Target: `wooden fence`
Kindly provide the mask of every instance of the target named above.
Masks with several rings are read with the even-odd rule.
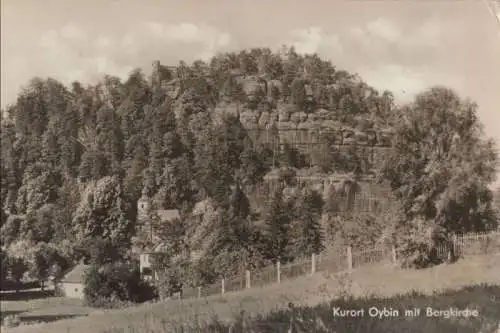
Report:
[[[398,264],[398,257],[400,257],[400,251],[394,247],[380,247],[367,250],[354,251],[351,247],[346,247],[345,251],[325,252],[285,264],[278,263],[257,271],[246,271],[244,275],[228,280],[223,279],[212,285],[194,288],[183,288],[182,299],[204,297],[256,287],[260,287],[302,276],[311,275],[319,272],[338,273],[353,270],[370,264],[387,263]],[[465,257],[484,254],[500,254],[500,231],[486,233],[474,233],[454,236],[451,243],[437,245],[435,250],[440,258],[447,258],[452,251],[461,257]]]

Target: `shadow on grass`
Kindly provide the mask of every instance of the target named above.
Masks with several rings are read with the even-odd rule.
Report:
[[[50,297],[54,297],[56,293],[52,290],[46,290],[44,291],[23,291],[8,293],[2,293],[0,296],[0,300],[5,301],[25,301],[45,298]]]
[[[0,313],[0,323],[5,317],[10,316],[11,316],[20,315],[18,314],[25,312],[23,311],[3,311],[3,309]]]
[[[30,289],[36,289],[41,287],[40,283],[39,281],[21,282],[16,282],[11,280],[3,279],[5,280],[1,280],[0,289],[0,291],[5,292],[10,292],[18,290],[20,291]]]
[[[261,332],[286,333],[293,326],[292,332],[324,333],[328,332],[398,333],[404,332],[419,333],[478,333],[495,333],[499,327],[500,319],[500,286],[480,285],[453,291],[445,292],[431,296],[415,293],[388,298],[374,297],[340,299],[313,307],[291,307],[286,310],[274,312],[264,317],[250,319],[241,314],[230,331],[228,325],[215,320],[211,325],[201,330],[192,331],[184,329],[178,332],[225,332],[240,333]],[[342,310],[364,310],[361,315],[359,311],[356,316],[344,316],[334,315],[334,308]],[[461,314],[443,312],[451,309],[477,311],[477,316],[465,316]],[[438,316],[427,314],[427,308],[444,311]],[[420,313],[406,314],[404,310],[420,309]],[[151,330],[143,333],[163,333],[163,330]],[[377,310],[379,316],[370,315],[370,308],[373,314]],[[380,312],[386,309],[386,316],[382,316]],[[115,332],[112,330],[107,333]]]
[[[20,318],[21,322],[25,324],[40,323],[47,323],[65,319],[70,319],[78,317],[87,316],[87,315],[82,314],[80,315],[33,315],[20,316]]]

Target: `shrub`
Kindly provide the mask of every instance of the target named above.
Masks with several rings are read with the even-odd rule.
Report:
[[[20,320],[19,316],[15,315],[7,315],[3,320],[3,326],[10,328],[17,327],[21,324],[21,320]]]
[[[164,299],[174,296],[173,295],[182,291],[182,278],[180,269],[177,267],[173,267],[163,271],[159,276],[159,281],[157,282],[159,298]]]
[[[101,266],[92,265],[86,274],[84,294],[86,303],[90,306],[97,307],[115,307],[125,302],[141,303],[153,299],[157,297],[157,293],[155,288],[142,280],[137,266],[125,263],[114,263]]]

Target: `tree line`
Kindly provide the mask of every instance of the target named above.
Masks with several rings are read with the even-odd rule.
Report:
[[[485,137],[477,113],[477,105],[445,87],[433,87],[420,94],[409,105],[397,106],[390,92],[379,92],[354,75],[341,70],[316,55],[299,55],[291,48],[286,58],[266,48],[217,55],[209,62],[196,61],[189,67],[182,61],[175,72],[161,65],[157,75],[167,86],[149,79],[139,70],[134,70],[125,81],[107,75],[95,86],[74,82],[69,88],[54,79],[35,78],[26,85],[14,104],[6,108],[1,126],[1,232],[3,276],[18,280],[26,273],[44,282],[50,275],[59,277],[82,258],[96,267],[136,262],[130,250],[133,245],[147,242],[137,223],[137,202],[142,195],[151,198],[155,209],[178,209],[183,217],[179,223],[154,224],[172,254],[160,263],[169,291],[184,280],[193,284],[208,283],[217,277],[237,274],[244,267],[254,268],[270,262],[291,260],[298,256],[321,251],[326,246],[339,241],[360,244],[388,239],[403,246],[410,265],[426,265],[432,259],[429,254],[434,242],[454,232],[479,231],[495,228],[497,222],[492,204],[493,196],[488,186],[494,179],[497,157],[493,142]],[[331,189],[326,199],[314,189],[299,190],[290,185],[268,194],[257,209],[249,203],[255,189],[273,168],[281,168],[285,185],[293,169],[306,168],[308,156],[287,145],[277,154],[273,147],[252,141],[239,115],[286,107],[312,114],[319,108],[340,114],[341,123],[368,128],[388,125],[394,132],[391,154],[377,170],[378,181],[389,183],[394,199],[393,211],[385,215],[353,215],[347,220],[338,217],[337,189]],[[362,173],[364,162],[353,149],[345,154],[333,154],[320,165],[325,171]],[[194,206],[205,199],[213,209],[200,221],[192,215]],[[194,265],[187,254],[194,250],[201,250],[203,259]],[[217,110],[222,108],[228,112],[221,116]]]

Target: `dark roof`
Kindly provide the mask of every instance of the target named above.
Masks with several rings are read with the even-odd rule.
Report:
[[[62,282],[71,283],[84,283],[86,270],[90,267],[89,266],[82,263],[79,263],[78,265],[74,267],[71,271],[68,272],[62,280]]]

